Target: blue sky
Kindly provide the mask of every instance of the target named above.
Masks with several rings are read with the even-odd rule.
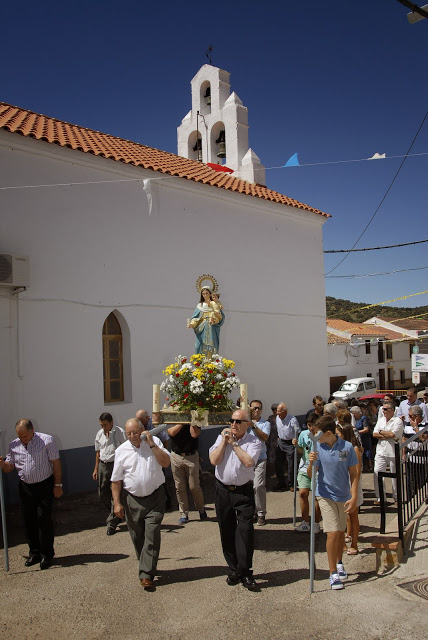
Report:
[[[176,128],[190,108],[190,80],[206,61],[205,52],[209,44],[214,44],[213,64],[230,72],[232,88],[249,109],[250,145],[267,168],[283,164],[297,151],[301,164],[368,158],[376,152],[389,156],[405,154],[428,109],[428,85],[426,79],[428,19],[410,26],[406,17],[408,10],[395,0],[329,0],[294,0],[213,4],[164,2],[149,6],[141,1],[122,0],[121,4],[107,0],[34,1],[22,0],[13,20],[2,11],[0,32],[4,59],[0,72],[0,100],[75,123],[176,153]],[[352,246],[374,212],[402,161],[396,159],[267,170],[267,186],[329,213],[333,216],[324,226],[324,249],[346,249]],[[428,155],[408,158],[385,201],[358,247],[398,244],[428,238],[426,186],[428,175]],[[326,277],[326,295],[373,303],[428,289],[428,269],[382,276],[352,279]],[[330,276],[356,275],[428,267],[428,244],[351,255]],[[412,149],[413,154],[428,152],[428,117]],[[396,304],[406,306],[428,305],[427,293]],[[330,272],[343,255],[326,256],[325,269]]]

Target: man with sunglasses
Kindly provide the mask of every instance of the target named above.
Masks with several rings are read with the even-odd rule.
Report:
[[[245,588],[253,591],[259,589],[252,576],[252,562],[254,547],[254,535],[253,520],[255,505],[253,484],[254,480],[254,471],[262,448],[260,439],[247,431],[250,422],[248,413],[240,409],[233,412],[230,426],[222,431],[209,451],[210,461],[215,467],[216,484],[215,491],[215,504],[223,553],[229,569],[226,581],[230,587],[241,582]]]
[[[401,442],[404,426],[400,417],[394,415],[395,407],[392,402],[385,402],[382,408],[383,417],[379,419],[373,432],[373,436],[377,441],[376,453],[374,463],[374,488],[376,496],[375,505],[380,505],[379,482],[378,473],[385,471],[388,465],[392,474],[396,472],[395,452],[395,442]],[[397,484],[396,479],[392,478],[392,491],[394,502],[397,502]]]

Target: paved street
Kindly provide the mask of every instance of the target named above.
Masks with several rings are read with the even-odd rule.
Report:
[[[118,636],[123,640],[135,640],[148,636],[174,640],[195,637],[226,640],[252,637],[267,638],[354,639],[358,637],[389,640],[426,637],[426,600],[398,586],[415,578],[428,578],[428,514],[424,513],[419,520],[407,563],[388,575],[378,576],[375,572],[375,553],[369,544],[379,527],[379,510],[372,506],[371,475],[363,475],[367,498],[361,517],[362,535],[360,556],[346,557],[345,565],[350,575],[344,591],[332,592],[329,588],[324,533],[317,536],[315,594],[309,595],[309,534],[296,534],[292,529],[293,493],[268,493],[268,525],[256,528],[255,576],[260,585],[260,593],[247,592],[240,584],[231,588],[225,581],[226,574],[213,507],[213,483],[211,474],[204,473],[204,487],[207,498],[209,521],[201,523],[194,512],[188,525],[178,526],[178,511],[166,513],[163,524],[161,556],[155,593],[142,590],[138,579],[137,564],[126,525],[113,537],[106,537],[102,514],[95,493],[64,498],[57,511],[56,563],[49,570],[41,572],[38,565],[27,569],[24,565],[27,548],[23,541],[16,509],[11,510],[8,519],[10,543],[10,573],[0,573],[1,608],[0,613],[0,633],[3,638],[29,640],[95,639]]]

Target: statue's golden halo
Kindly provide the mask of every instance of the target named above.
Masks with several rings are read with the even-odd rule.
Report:
[[[218,292],[218,283],[216,279],[212,275],[208,274],[201,275],[196,281],[196,288],[199,293],[201,293],[202,289],[207,288],[213,293]]]

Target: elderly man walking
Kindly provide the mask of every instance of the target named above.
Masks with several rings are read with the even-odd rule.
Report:
[[[109,536],[114,535],[120,520],[114,513],[114,508],[111,490],[111,475],[113,470],[115,454],[116,449],[126,441],[125,431],[122,427],[114,425],[113,419],[110,413],[102,413],[99,418],[100,428],[95,437],[95,464],[92,476],[95,481],[98,481],[98,493],[100,501],[107,510],[108,514],[106,521],[107,529],[106,534]]]
[[[61,469],[60,456],[53,437],[47,434],[36,432],[30,420],[22,419],[16,423],[17,438],[11,442],[6,459],[0,458],[0,467],[6,474],[16,468],[19,478],[19,493],[24,521],[25,532],[29,548],[29,557],[25,563],[27,567],[40,563],[40,569],[44,570],[51,566],[54,556],[54,528],[52,516],[53,497],[58,498],[62,496]]]
[[[139,563],[139,576],[141,584],[147,590],[153,590],[153,582],[158,560],[161,540],[160,534],[161,524],[165,510],[165,494],[162,486],[165,480],[162,469],[170,465],[169,453],[165,449],[160,439],[151,435],[150,431],[143,431],[143,426],[139,420],[133,418],[126,422],[125,429],[128,440],[117,449],[111,480],[115,514],[121,519],[125,517]],[[123,506],[120,500],[123,487]],[[141,440],[142,434],[146,438]]]
[[[236,410],[232,415],[230,428],[225,428],[217,438],[209,453],[211,462],[215,467],[216,484],[215,489],[215,504],[223,553],[229,568],[226,583],[232,587],[241,581],[244,587],[250,590],[259,590],[252,576],[252,563],[254,548],[254,533],[253,520],[255,504],[253,484],[255,467],[262,447],[260,439],[247,431],[250,422],[248,413],[243,410]]]
[[[400,417],[394,417],[395,407],[392,402],[385,402],[382,408],[383,417],[379,419],[373,432],[373,436],[377,441],[376,453],[374,463],[374,488],[376,496],[375,505],[380,505],[379,480],[378,473],[385,471],[388,465],[392,474],[396,472],[395,442],[401,442],[403,431],[403,423]],[[394,477],[392,480],[392,491],[394,502],[397,502],[397,482]]]
[[[294,451],[300,431],[300,427],[296,418],[292,415],[288,414],[288,409],[286,403],[282,402],[277,407],[276,423],[278,434],[278,444],[276,452],[275,467],[278,483],[274,490],[278,491],[290,489],[290,491],[294,491]],[[284,472],[284,464],[286,460],[288,477],[286,484]]]

